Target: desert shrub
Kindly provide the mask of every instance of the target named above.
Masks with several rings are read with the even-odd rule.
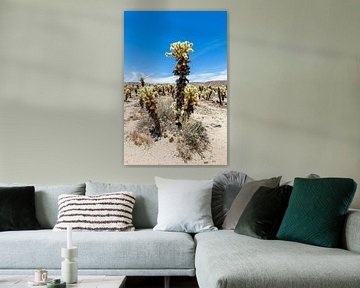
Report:
[[[192,120],[187,121],[183,122],[182,130],[179,134],[177,141],[177,148],[179,155],[185,162],[192,159],[193,155],[196,154],[200,155],[201,158],[204,158],[203,153],[209,148],[210,144],[206,129],[200,121]]]
[[[137,130],[143,132],[148,132],[150,128],[153,124],[153,122],[151,118],[147,115],[144,113],[145,114],[140,114],[142,115],[138,122],[137,121],[136,128]]]

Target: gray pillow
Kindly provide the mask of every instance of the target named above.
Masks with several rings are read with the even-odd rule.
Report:
[[[211,205],[212,213],[213,220],[216,227],[221,228],[224,221],[225,217],[229,210],[233,202],[240,190],[244,183],[248,181],[249,177],[244,173],[236,171],[227,171],[217,175],[214,179],[214,184],[212,190],[212,201]]]
[[[310,174],[303,178],[316,179],[321,177],[317,174],[312,173]],[[287,181],[280,185],[285,185],[294,186],[294,179],[291,179],[293,180]]]
[[[239,221],[241,215],[252,197],[258,189],[262,186],[272,188],[278,187],[282,176],[272,178],[254,181],[249,182],[243,185],[240,191],[237,195],[232,204],[230,209],[227,214],[222,225],[223,229],[234,230],[238,221]]]
[[[195,233],[216,230],[218,229],[214,227],[211,215],[211,201],[213,180],[184,180],[166,179],[158,177],[155,177],[155,182],[158,189],[158,200],[159,210],[157,220],[157,224],[153,230]]]
[[[113,183],[91,182],[86,182],[86,196],[95,195],[99,194],[115,192],[128,191],[133,192],[136,198],[135,205],[133,211],[133,223],[136,229],[143,228],[152,228],[156,225],[157,221],[158,207],[158,197],[157,188],[155,184],[129,184]]]
[[[52,229],[55,225],[57,220],[58,212],[58,197],[62,194],[85,195],[85,183],[78,184],[60,185],[48,185],[26,184],[21,184],[17,183],[13,184],[5,184],[1,183],[0,186],[7,187],[31,186],[35,186],[35,201],[36,217],[42,229]]]

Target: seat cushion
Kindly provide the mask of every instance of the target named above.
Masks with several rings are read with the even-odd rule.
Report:
[[[148,229],[130,232],[72,232],[73,245],[78,247],[78,256],[77,258],[79,270],[103,269],[124,269],[194,269],[194,261],[195,245],[191,236],[185,233],[171,232],[160,232]],[[49,230],[33,230],[31,231],[1,232],[0,243],[0,269],[30,269],[34,270],[44,267],[48,269],[60,269],[62,259],[60,254],[61,252],[61,247],[66,247],[66,231],[60,232]]]
[[[360,282],[360,254],[341,249],[319,247],[295,242],[276,240],[264,240],[238,234],[228,230],[213,231],[195,235],[195,241],[197,245],[195,264],[197,278],[200,288],[261,288],[265,287],[284,288],[303,288],[307,287],[316,288],[336,288],[340,287],[344,288],[357,287]]]

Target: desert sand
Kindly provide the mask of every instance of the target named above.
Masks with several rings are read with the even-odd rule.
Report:
[[[124,103],[124,164],[127,165],[227,165],[227,105],[226,100],[223,106],[215,101],[211,101],[201,100],[191,116],[191,118],[201,121],[206,128],[210,144],[202,156],[194,154],[191,160],[185,161],[180,157],[176,147],[176,140],[165,132],[160,139],[156,141],[150,137],[150,143],[142,145],[136,145],[128,136],[131,132],[139,129],[138,124],[141,119],[148,118],[147,112],[140,108],[137,97],[133,97]]]

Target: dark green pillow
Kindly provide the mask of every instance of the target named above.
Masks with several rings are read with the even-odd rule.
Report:
[[[239,234],[245,235],[257,238],[266,239],[275,239],[278,230],[286,210],[292,189],[292,187],[287,185],[275,188],[260,187],[252,197],[242,214],[238,222],[234,231]]]
[[[344,178],[323,178],[313,179],[295,178],[293,189],[285,215],[277,234],[277,238],[283,240],[295,241],[325,247],[336,247],[338,246],[344,220],[346,214],[354,196],[357,184],[352,179]]]
[[[35,190],[33,186],[27,186],[25,187],[0,187],[0,231],[22,230],[26,230],[39,229],[40,226],[36,217],[35,210]]]

